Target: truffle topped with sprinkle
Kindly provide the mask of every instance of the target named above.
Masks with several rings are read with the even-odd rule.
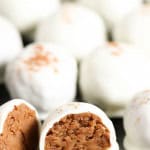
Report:
[[[126,107],[134,95],[138,92],[145,89],[150,88],[150,82],[149,78],[150,74],[150,69],[149,71],[150,63],[149,56],[141,51],[143,50],[138,49],[132,45],[117,42],[105,43],[102,47],[99,47],[94,51],[86,58],[81,62],[80,73],[80,87],[82,96],[84,100],[95,104],[103,108],[109,115],[118,116],[122,116],[123,109]]]
[[[41,43],[41,44],[36,43],[28,46],[25,49],[16,59],[8,65],[6,72],[6,84],[10,92],[12,97],[17,97],[27,99],[35,106],[36,106],[41,114],[44,113],[45,115],[47,111],[55,108],[55,107],[68,101],[73,101],[76,91],[76,87],[77,67],[76,62],[74,58],[69,55],[65,54],[63,48],[61,48],[52,44]]]

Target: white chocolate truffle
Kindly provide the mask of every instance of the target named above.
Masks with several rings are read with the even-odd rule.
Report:
[[[40,21],[44,18],[56,12],[59,7],[59,0],[0,0],[0,13],[2,14],[11,20],[21,32],[25,32],[31,29]]]
[[[91,11],[87,8],[82,7],[79,5],[69,3],[65,3],[58,12],[45,20],[45,21],[41,22],[37,28],[35,39],[37,41],[52,42],[61,45],[66,48],[67,53],[69,53],[76,57],[77,59],[81,59],[91,52],[91,51],[99,45],[103,44],[106,40],[105,26],[104,25],[103,21],[98,15]]]
[[[133,11],[134,11],[141,6],[142,2],[142,0],[78,0],[80,3],[91,8],[97,12],[102,16],[103,16],[106,22],[107,26],[111,29],[117,22],[123,18],[128,14]]]
[[[150,32],[150,5],[143,5],[139,10],[127,16],[117,25],[115,27],[113,35],[115,40],[118,41],[129,43],[146,50],[149,51],[150,49],[150,44],[149,40]]]
[[[126,133],[126,136],[124,141],[124,145],[126,149],[127,150],[149,150],[150,146],[150,125],[150,116],[149,118],[150,110],[150,91],[148,90],[147,90],[136,95],[130,104],[127,108],[124,114],[124,125]]]
[[[0,82],[3,82],[4,74],[4,69],[6,64],[18,55],[18,52],[19,54],[22,48],[22,41],[18,31],[16,29],[8,20],[0,16]]]
[[[38,148],[38,144],[40,131],[40,123],[38,115],[36,110],[35,109],[35,108],[25,101],[20,99],[14,99],[16,100],[12,100],[4,104],[0,107],[0,149],[2,150],[3,149],[19,150],[26,149],[31,150],[36,149]]]
[[[62,48],[59,47],[52,44],[39,44],[35,43],[37,44],[32,44],[26,47],[22,53],[13,61],[8,65],[6,72],[6,79],[5,77],[6,84],[10,93],[13,98],[22,98],[27,100],[37,108],[40,114],[41,118],[45,117],[47,111],[54,109],[62,104],[73,100],[75,96],[76,92],[77,65],[75,59],[69,55],[64,55]]]
[[[73,102],[61,106],[54,111],[50,113],[43,126],[41,131],[40,142],[40,150],[46,150],[51,148],[55,149],[57,145],[57,148],[80,149],[101,149],[101,148],[109,150],[119,150],[118,145],[116,140],[116,136],[115,131],[113,125],[111,121],[102,110],[95,106],[87,103]]]
[[[94,52],[81,62],[80,75],[80,85],[81,93],[83,97],[83,100],[93,103],[101,107],[111,116],[122,116],[122,112],[124,108],[130,101],[135,94],[140,91],[145,89],[150,88],[150,79],[149,81],[150,73],[150,63],[149,59],[146,54],[132,46],[126,44],[118,43],[107,43],[102,47],[98,47]]]

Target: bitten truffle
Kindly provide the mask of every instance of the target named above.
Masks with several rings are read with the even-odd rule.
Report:
[[[78,0],[80,3],[86,6],[87,6],[93,10],[95,10],[99,15],[103,17],[109,29],[113,29],[113,26],[117,23],[128,14],[132,12],[133,11],[137,10],[141,5],[142,4],[142,0]]]
[[[54,109],[60,105],[70,101],[73,101],[76,94],[76,87],[77,69],[77,65],[75,59],[69,55],[68,55],[63,52],[63,48],[56,46],[52,44],[41,44],[35,43],[26,47],[18,57],[9,64],[6,70],[5,82],[10,93],[13,98],[19,97],[27,100],[37,108],[39,113],[40,113],[40,117],[44,118],[48,111]]]
[[[5,69],[6,64],[16,57],[20,52],[22,49],[22,40],[18,31],[13,25],[13,24],[8,21],[7,19],[0,16],[0,82],[3,82],[4,75]]]
[[[114,128],[112,123],[102,110],[95,106],[87,103],[72,102],[59,107],[55,111],[51,112],[50,113],[44,124],[41,132],[40,141],[40,150],[66,149],[80,149],[101,150],[99,149],[106,150],[119,150]]]
[[[10,19],[21,32],[26,32],[30,30],[39,22],[44,18],[56,12],[59,7],[60,0],[0,0],[0,13]]]
[[[30,104],[24,101],[19,99],[14,99],[16,100],[12,100],[6,103],[0,107],[0,150],[37,150],[38,146],[39,139],[40,123],[38,119],[39,119],[36,111]]]
[[[143,48],[143,52],[146,51],[150,53],[149,51],[150,47],[149,37],[150,33],[150,5],[148,4],[146,5],[144,5],[141,7],[136,11],[135,12],[128,15],[121,21],[115,26],[113,34],[114,39],[117,41],[129,43],[141,48],[142,50]]]
[[[128,104],[136,93],[144,90],[150,87],[150,79],[149,81],[150,73],[150,62],[149,57],[139,49],[139,50],[133,46],[121,43],[114,42],[108,43],[101,47],[99,47],[93,52],[85,59],[81,62],[80,73],[80,88],[83,99],[84,100],[97,105],[104,109],[109,115],[114,116],[121,116],[124,109]]]
[[[150,110],[150,90],[146,90],[148,91],[141,92],[137,94],[127,108],[124,114],[124,125],[126,133],[125,139],[124,142],[124,146],[126,150],[148,150],[150,147],[150,116],[149,118]]]
[[[66,3],[65,3],[56,14],[53,15],[46,19],[38,25],[36,33],[35,38],[36,41],[40,41],[52,42],[60,45],[66,48],[66,52],[71,54],[77,58],[79,60],[86,56],[88,54],[95,48],[99,45],[103,44],[106,40],[106,36],[105,27],[102,19],[95,13],[88,9],[76,4]]]

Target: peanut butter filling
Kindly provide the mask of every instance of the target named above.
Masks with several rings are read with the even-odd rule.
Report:
[[[3,132],[4,133],[0,134],[0,150],[37,150],[39,137],[38,121],[37,121],[35,112],[29,108],[24,104],[22,104],[18,106],[14,106],[14,107],[13,111],[9,113],[4,125]]]
[[[49,131],[45,139],[45,150],[106,150],[111,147],[110,138],[110,133],[106,126],[104,125],[99,117],[91,113],[83,113],[79,114],[71,114],[66,116],[56,123],[54,125]]]

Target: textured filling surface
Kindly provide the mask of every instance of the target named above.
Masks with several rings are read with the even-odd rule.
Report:
[[[0,134],[0,150],[37,150],[38,144],[39,134],[38,123],[35,112],[25,105],[23,104],[22,104],[18,106],[14,106],[14,107],[13,111],[8,114],[8,116],[5,121],[2,134]]]
[[[63,118],[58,122],[54,124],[47,134],[46,138],[45,139],[45,150],[106,150],[111,147],[110,138],[110,133],[106,126],[103,124],[101,119],[97,116],[91,113],[82,113],[80,114],[72,114],[68,115]]]

